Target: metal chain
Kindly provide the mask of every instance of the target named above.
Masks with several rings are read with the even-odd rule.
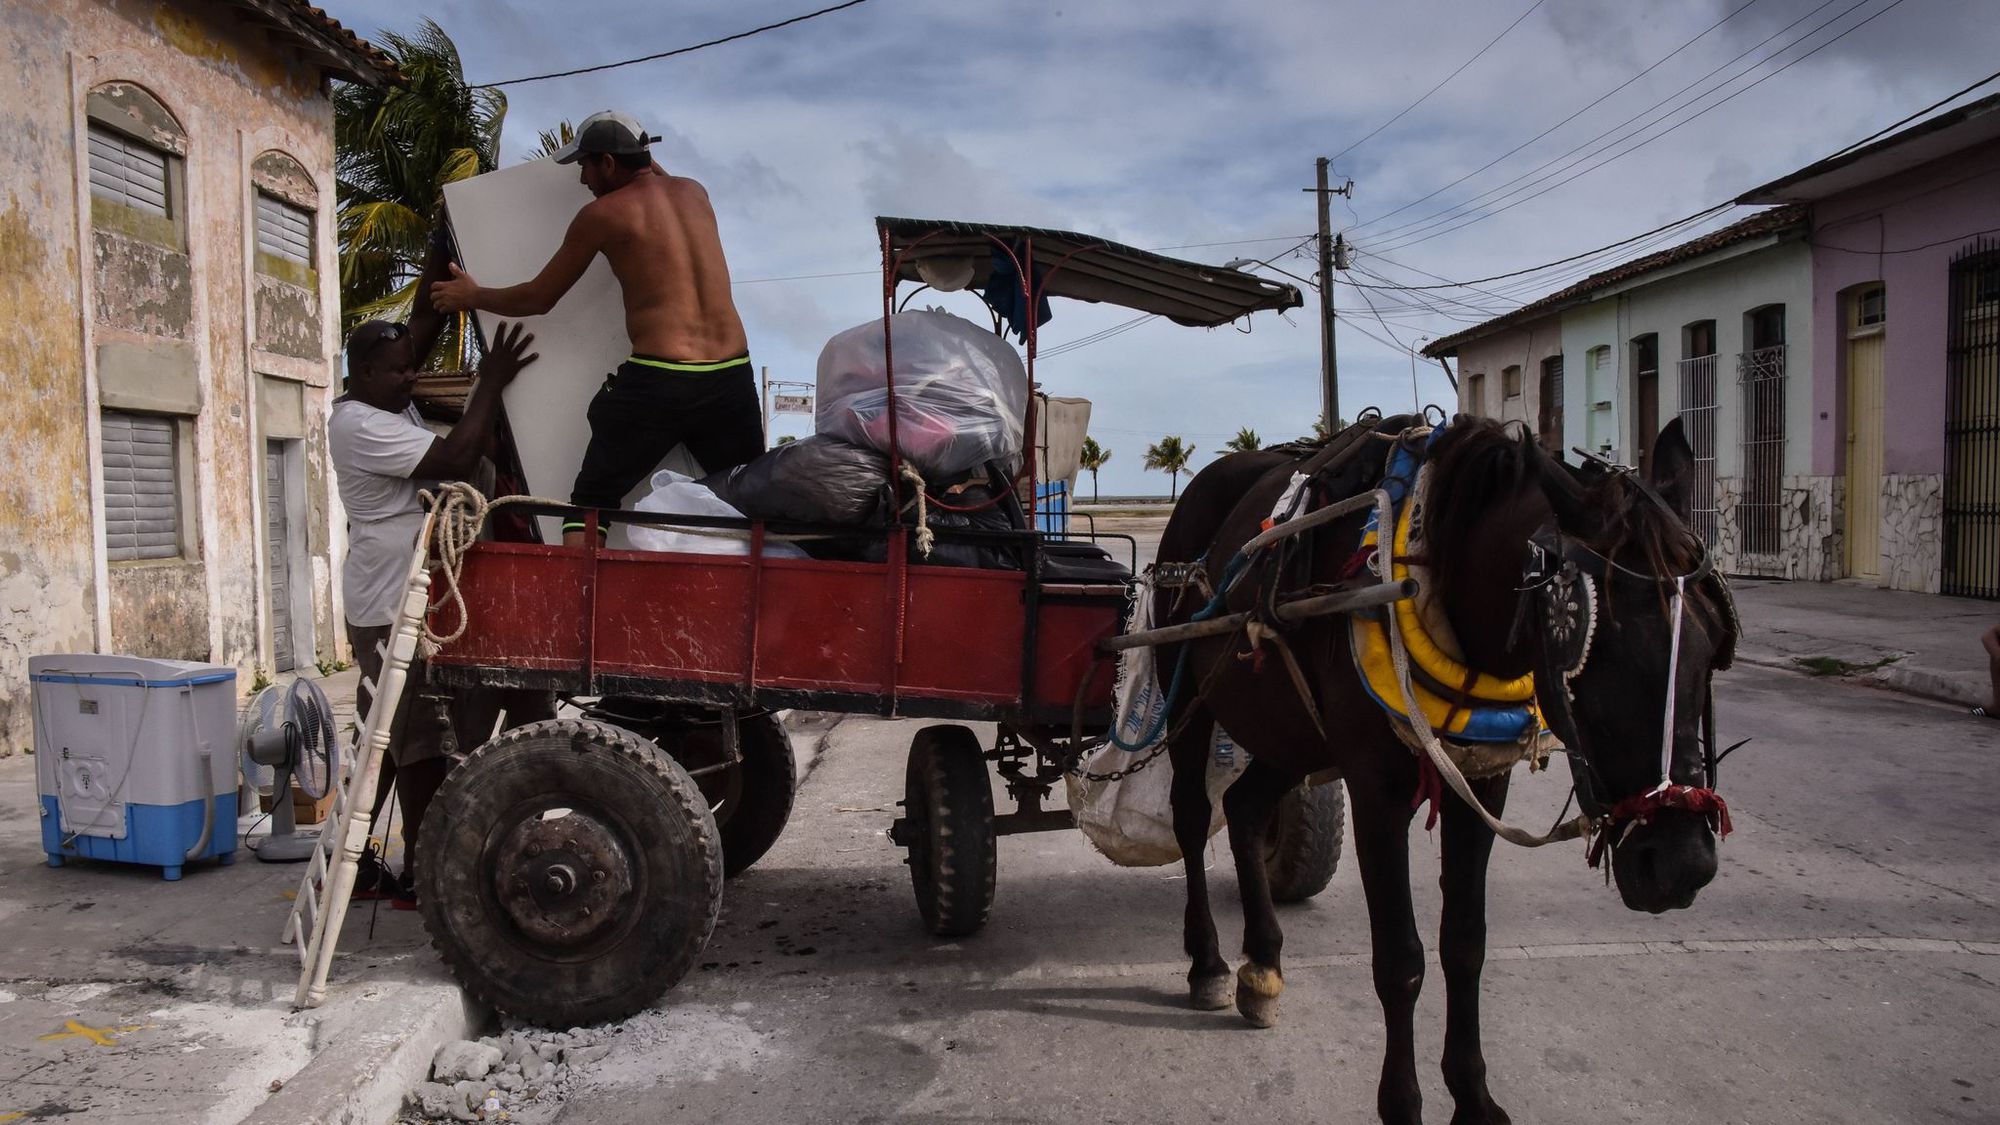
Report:
[[[1169,743],[1164,736],[1160,744],[1143,758],[1128,766],[1103,773],[1092,773],[1081,768],[1082,752],[1078,753],[1073,764],[1065,768],[1064,772],[1083,781],[1092,783],[1120,781],[1144,769],[1169,749]]]

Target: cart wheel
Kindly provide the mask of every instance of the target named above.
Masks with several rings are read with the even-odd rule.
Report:
[[[713,810],[719,825],[725,877],[735,877],[761,859],[780,838],[792,810],[796,787],[796,768],[789,737],[776,717],[766,711],[739,719],[740,768],[727,771],[728,783],[719,805]]]
[[[472,995],[503,1012],[542,1026],[566,1027],[623,1018],[644,1008],[685,975],[708,940],[717,919],[723,885],[718,830],[698,788],[679,765],[653,743],[608,724],[566,719],[529,724],[488,741],[449,774],[426,815],[419,849],[418,898],[426,928],[451,969]]]
[[[1293,788],[1281,801],[1266,837],[1265,865],[1273,902],[1299,902],[1313,897],[1328,886],[1337,869],[1342,846],[1345,805],[1342,785],[1336,781],[1323,784]]]
[[[973,732],[963,726],[931,726],[916,733],[906,771],[905,817],[908,822],[908,861],[919,911],[927,928],[937,936],[963,936],[980,930],[988,918],[996,887],[996,839],[991,787],[981,747]]]

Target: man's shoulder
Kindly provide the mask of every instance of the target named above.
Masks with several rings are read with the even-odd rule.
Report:
[[[412,406],[401,412],[391,412],[357,400],[343,398],[335,401],[328,415],[329,437],[336,441],[364,436],[379,437],[409,431],[429,432]]]

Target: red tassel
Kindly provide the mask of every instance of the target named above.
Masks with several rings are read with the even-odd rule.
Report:
[[[1418,776],[1416,790],[1411,802],[1412,812],[1422,807],[1427,800],[1430,804],[1430,810],[1425,826],[1427,832],[1435,828],[1439,817],[1439,809],[1443,794],[1442,780],[1436,768],[1427,756],[1417,754]]]

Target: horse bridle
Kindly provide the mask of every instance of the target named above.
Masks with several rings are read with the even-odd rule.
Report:
[[[1516,626],[1524,621],[1532,600],[1539,602],[1542,630],[1535,671],[1538,685],[1551,685],[1537,693],[1545,722],[1566,747],[1576,799],[1598,835],[1589,852],[1593,867],[1604,846],[1640,823],[1659,807],[1676,807],[1716,814],[1718,834],[1729,831],[1726,806],[1715,792],[1719,762],[1740,745],[1717,751],[1712,694],[1704,703],[1701,738],[1705,786],[1678,786],[1671,779],[1681,642],[1689,590],[1705,591],[1725,620],[1726,635],[1711,657],[1710,672],[1728,668],[1740,628],[1725,577],[1714,568],[1712,557],[1697,539],[1698,562],[1690,572],[1666,577],[1632,570],[1552,526],[1530,539]],[[1568,682],[1584,670],[1596,642],[1600,586],[1620,581],[1642,583],[1656,589],[1670,585],[1671,645],[1664,703],[1660,778],[1648,792],[1613,803],[1601,790],[1602,781],[1575,720]],[[1630,470],[1616,469],[1666,513],[1672,508]]]

